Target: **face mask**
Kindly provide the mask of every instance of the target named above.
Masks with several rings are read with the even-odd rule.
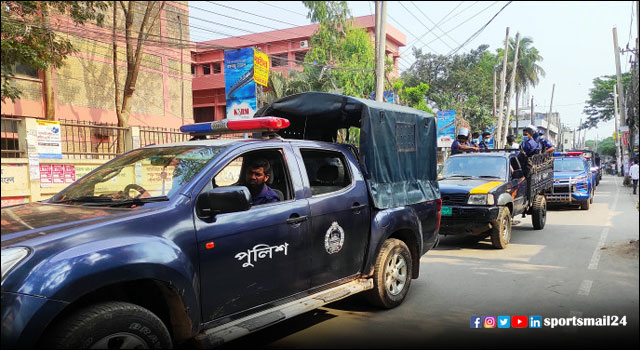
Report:
[[[523,140],[525,141],[529,140],[529,136],[527,135],[523,135]]]
[[[479,141],[479,139],[475,138],[477,139],[473,139],[473,142],[478,143]]]

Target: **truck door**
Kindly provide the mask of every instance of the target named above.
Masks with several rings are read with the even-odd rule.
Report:
[[[228,161],[201,192],[218,186],[237,185],[245,163],[250,159],[262,158],[268,161],[271,167],[271,187],[281,192],[283,197],[279,202],[257,205],[246,211],[216,215],[215,220],[202,220],[196,212],[195,222],[200,262],[201,303],[203,322],[209,321],[289,296],[309,288],[309,242],[307,236],[309,228],[309,207],[304,195],[298,167],[289,147],[264,149],[229,157]]]
[[[510,173],[511,191],[511,195],[513,199],[514,207],[514,211],[513,215],[519,214],[523,212],[525,208],[528,188],[527,187],[527,181],[525,176],[514,176],[514,173],[520,173],[520,175],[523,175],[522,169],[517,157],[510,157]]]
[[[352,155],[337,150],[333,151],[322,149],[303,149],[299,149],[302,159],[301,170],[308,192],[311,220],[311,286],[316,287],[357,274],[361,271],[369,235],[370,213],[368,193],[363,179]]]

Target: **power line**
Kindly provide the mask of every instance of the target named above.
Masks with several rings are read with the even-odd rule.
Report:
[[[428,30],[429,29],[413,12],[406,8],[402,2],[398,2],[407,12]],[[439,40],[451,49],[454,49],[440,37],[438,37]]]
[[[257,14],[243,10],[229,6],[224,5],[211,1],[207,1],[207,2],[212,4],[218,6],[230,9],[247,14],[263,19],[265,19],[280,23],[289,25],[294,27],[303,26],[298,24],[294,24],[287,22],[262,15]]]
[[[442,18],[437,24],[438,25],[439,25],[454,11],[461,5],[465,2],[463,1],[461,1],[461,2]],[[435,26],[432,28],[420,37],[420,39],[424,38],[427,35],[433,31],[434,28],[435,30]],[[403,54],[407,52],[410,48],[410,45],[407,45],[407,48],[400,53]]]
[[[306,14],[302,14],[298,12],[285,8],[274,5],[271,3],[266,2],[262,1],[257,1],[260,3],[282,10],[299,15],[304,17],[307,18],[307,16]]]
[[[451,56],[460,50],[460,49],[473,40],[499,15],[506,7],[512,3],[512,1],[510,1],[504,5],[490,20],[461,45],[456,49],[452,51],[449,55],[446,56],[450,57]]]
[[[491,7],[492,7],[499,2],[497,1],[494,2],[482,10],[474,15],[466,19],[466,20],[455,27],[447,31],[446,33],[449,33],[459,28],[463,25],[465,24],[472,19],[476,17]],[[438,39],[434,39],[427,44],[429,44],[433,42]],[[425,46],[418,48],[421,49]]]

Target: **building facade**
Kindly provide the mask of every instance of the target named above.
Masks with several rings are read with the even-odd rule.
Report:
[[[193,113],[195,122],[202,122],[225,119],[226,115],[225,82],[224,73],[224,50],[251,47],[255,47],[270,56],[272,71],[281,72],[292,70],[302,70],[302,66],[297,63],[304,60],[306,52],[310,50],[310,38],[318,28],[318,24],[313,24],[293,28],[227,38],[198,43],[191,53],[192,59],[191,69],[193,90]],[[406,35],[387,23],[386,28],[386,55],[394,60],[395,72],[397,76],[400,54],[400,48],[406,45]],[[373,15],[354,18],[355,25],[366,29],[370,36],[372,42],[375,42],[375,19]]]
[[[174,128],[193,121],[192,108],[189,40],[188,5],[186,1],[169,1],[165,5],[145,45],[131,108],[129,126],[158,126]],[[53,70],[52,81],[56,120],[117,124],[115,108],[115,87],[113,73],[112,17],[113,12],[110,8],[105,11],[105,19],[102,27],[90,23],[75,25],[69,17],[55,17],[51,19],[51,25],[59,35],[69,39],[77,52],[69,55],[62,67]],[[15,83],[23,92],[20,99],[13,102],[8,99],[1,106],[3,116],[44,118],[46,109],[42,73],[27,67],[17,66]],[[126,71],[126,58],[122,9],[118,15],[121,23],[118,29],[118,60],[120,84],[124,83]],[[136,2],[134,10],[135,18],[133,28],[138,28],[146,6],[145,2]]]

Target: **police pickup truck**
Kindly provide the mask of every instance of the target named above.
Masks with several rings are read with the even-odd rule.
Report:
[[[480,239],[490,235],[493,247],[501,249],[506,248],[511,238],[512,218],[519,214],[532,216],[533,228],[537,230],[543,229],[546,221],[546,204],[545,191],[553,186],[553,161],[550,154],[544,154],[527,157],[521,152],[519,157],[517,150],[492,150],[487,152],[458,154],[445,159],[439,175],[439,184],[442,201],[442,217],[440,235],[465,234],[476,235]]]
[[[561,152],[554,153],[554,184],[547,194],[548,199],[550,204],[565,205],[580,205],[581,210],[589,210],[590,206],[593,201],[595,191],[597,174],[592,171],[591,164],[582,151],[561,153]]]
[[[338,95],[314,93],[295,95],[273,103],[261,112],[285,114],[291,120],[263,116],[248,120],[202,123],[182,127],[197,140],[172,144],[148,146],[128,152],[102,165],[47,201],[2,208],[2,348],[166,348],[182,346],[212,347],[362,291],[370,302],[382,308],[394,308],[403,302],[413,279],[419,277],[420,257],[437,244],[441,205],[436,178],[436,123],[432,115],[412,109]],[[361,126],[360,152],[352,145],[334,143],[337,127]],[[256,133],[249,139],[201,139],[212,132]],[[315,136],[326,141],[294,138],[298,135]],[[252,191],[263,179],[263,191]],[[385,135],[385,140],[372,139],[373,135]],[[286,130],[292,139],[280,138]]]

